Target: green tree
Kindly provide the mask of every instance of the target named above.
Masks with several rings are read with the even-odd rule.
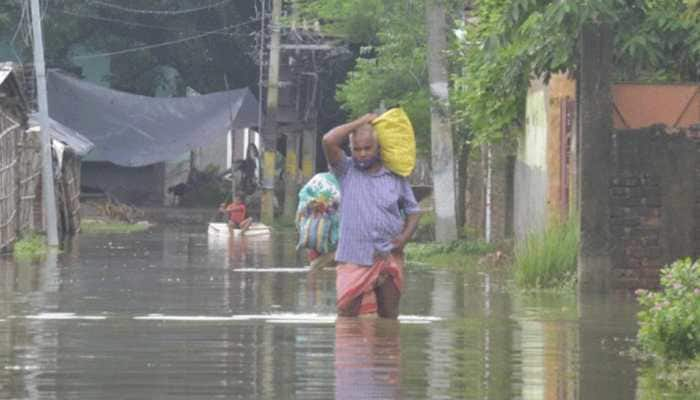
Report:
[[[230,87],[252,86],[258,76],[253,57],[244,56],[253,50],[254,39],[249,33],[258,29],[255,19],[254,2],[220,2],[214,7],[183,13],[179,11],[202,8],[202,2],[191,0],[156,0],[150,1],[124,0],[105,2],[87,2],[80,0],[66,0],[59,2],[48,2],[44,19],[44,29],[47,65],[75,72],[81,72],[73,60],[75,47],[79,46],[94,54],[144,47],[140,50],[110,56],[112,74],[108,77],[113,88],[151,96],[165,79],[163,67],[172,67],[179,73],[181,90],[186,84],[203,93],[224,89],[226,76]],[[22,1],[6,1],[0,8],[0,38],[10,39],[18,24]],[[14,43],[23,62],[31,60],[31,49],[19,40]],[[148,47],[197,35],[201,37],[166,46]],[[217,33],[206,35],[201,34],[221,29]]]
[[[355,63],[344,81],[337,87],[336,98],[342,108],[352,116],[357,116],[377,109],[382,103],[387,107],[400,104],[411,118],[417,137],[418,150],[421,156],[428,156],[430,151],[430,98],[427,67],[425,12],[425,0],[296,0],[304,18],[321,21],[325,32],[343,39],[350,47],[355,58]],[[448,0],[449,11],[457,17],[460,1]]]
[[[525,98],[530,78],[542,76],[546,78],[553,72],[568,71],[575,74],[577,70],[578,35],[583,24],[595,21],[609,21],[615,29],[615,79],[619,81],[696,81],[700,78],[698,66],[700,59],[700,25],[698,21],[697,0],[594,0],[584,1],[520,0],[475,0],[475,23],[465,27],[465,34],[455,58],[465,69],[454,78],[459,91],[452,99],[458,104],[456,118],[470,127],[476,141],[492,141],[517,131],[523,124]]]

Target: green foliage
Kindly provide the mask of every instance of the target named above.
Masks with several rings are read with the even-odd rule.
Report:
[[[16,259],[23,260],[34,259],[39,258],[45,254],[48,248],[45,241],[45,237],[36,233],[24,234],[23,237],[15,243],[13,254]]]
[[[380,29],[373,40],[361,50],[362,57],[357,59],[354,69],[350,72],[346,81],[339,86],[336,97],[344,109],[353,117],[375,110],[383,103],[387,107],[400,104],[409,116],[416,132],[418,152],[424,154],[429,153],[430,123],[430,98],[428,87],[425,21],[425,13],[423,1],[410,1],[406,2],[393,0],[385,3],[385,13],[380,16]]]
[[[471,128],[474,142],[498,141],[504,134],[515,133],[523,124],[525,98],[529,81],[533,77],[548,77],[551,73],[564,71],[577,72],[578,36],[584,24],[595,22],[609,22],[615,31],[614,57],[615,80],[671,81],[700,79],[697,66],[700,61],[700,30],[696,0],[598,0],[576,1],[528,0],[475,0],[474,23],[465,26],[463,38],[453,55],[454,62],[464,68],[453,77],[456,90],[451,97],[456,109],[455,119]]]
[[[185,207],[216,207],[231,195],[231,182],[223,179],[219,170],[219,167],[213,164],[209,164],[201,171],[198,170],[192,171],[188,182],[191,187],[181,198],[179,205]]]
[[[515,249],[514,271],[516,284],[523,288],[549,288],[572,287],[575,282],[580,233],[578,218],[571,218],[562,222],[553,222],[544,231],[532,233],[520,244]]]
[[[345,81],[338,86],[336,98],[342,107],[352,118],[378,109],[382,103],[387,107],[399,105],[405,109],[411,120],[416,132],[418,154],[422,156],[429,154],[430,144],[430,107],[431,101],[429,89],[426,46],[427,40],[425,13],[425,0],[299,0],[305,17],[321,20],[324,31],[341,36],[357,50],[354,68],[349,72]],[[457,10],[464,5],[462,1],[448,0],[449,10]]]
[[[639,377],[640,396],[640,400],[673,399],[693,399],[692,394],[700,392],[700,358],[696,357],[694,360],[678,362],[658,364],[644,367]]]
[[[462,268],[476,263],[476,257],[482,255],[493,252],[497,249],[491,244],[479,241],[455,241],[449,244],[429,243],[410,243],[405,247],[406,258],[408,263],[417,263],[440,267],[457,268]]]
[[[248,86],[255,79],[257,70],[253,58],[243,56],[252,49],[254,38],[248,33],[258,27],[252,19],[255,12],[253,2],[230,2],[202,11],[177,15],[166,15],[154,13],[134,13],[82,0],[64,0],[59,2],[52,2],[46,7],[43,21],[47,66],[60,68],[81,75],[81,63],[94,59],[74,60],[72,56],[109,52],[168,42],[227,27],[231,28],[217,33],[167,46],[149,48],[109,57],[111,74],[106,77],[114,88],[144,95],[154,95],[163,84],[168,73],[166,66],[176,69],[179,75],[179,94],[184,94],[184,86],[190,86],[202,93],[225,89],[224,75],[227,76],[230,87]],[[9,41],[17,27],[21,6],[29,1],[4,1],[0,6],[0,38]],[[176,10],[194,7],[192,0],[121,0],[118,5],[125,8],[156,10]],[[16,40],[14,44],[21,59],[30,63],[32,56],[31,49],[24,40]]]
[[[661,270],[661,290],[657,292],[641,290],[637,290],[638,300],[642,308],[638,315],[640,327],[638,337],[642,349],[664,359],[675,360],[688,360],[698,356],[700,352],[700,264],[689,259],[684,259],[675,262]]]
[[[350,43],[364,45],[376,43],[377,34],[381,28],[382,18],[386,11],[384,0],[297,0],[296,4],[303,19],[318,20],[322,23],[326,34],[342,37]]]
[[[145,231],[151,227],[151,225],[147,223],[131,223],[111,221],[91,220],[86,219],[81,222],[81,233],[98,234],[127,234]]]

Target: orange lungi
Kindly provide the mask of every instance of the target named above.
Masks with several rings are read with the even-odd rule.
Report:
[[[362,297],[359,315],[372,314],[377,312],[377,303],[374,289],[378,286],[384,283],[385,279],[392,279],[395,286],[400,292],[403,287],[403,267],[404,265],[403,254],[399,253],[393,253],[386,258],[377,258],[372,266],[370,267],[349,263],[340,263],[336,268],[336,305],[338,309],[346,309],[358,296]]]

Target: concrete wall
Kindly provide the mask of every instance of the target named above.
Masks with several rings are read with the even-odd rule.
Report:
[[[546,88],[542,85],[537,83],[532,85],[527,98],[526,124],[525,133],[520,142],[514,166],[514,232],[517,239],[523,239],[528,232],[543,229],[546,223],[547,185],[547,172],[548,96]]]
[[[642,287],[653,287],[658,284],[659,270],[662,266],[684,257],[696,257],[700,252],[700,139],[700,130],[671,131],[659,126],[637,130],[617,131],[613,136],[611,154],[612,171],[609,188],[610,212],[609,223],[612,239],[613,287],[631,289]]]

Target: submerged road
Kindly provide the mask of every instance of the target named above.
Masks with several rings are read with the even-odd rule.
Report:
[[[292,235],[276,235],[270,240],[208,241],[206,234],[186,227],[166,227],[129,235],[81,235],[64,253],[51,255],[39,263],[18,263],[6,258],[0,261],[0,398],[17,399],[544,399],[621,399],[646,398],[638,367],[620,352],[628,350],[635,333],[633,300],[625,297],[598,297],[585,301],[574,296],[513,294],[500,274],[476,269],[462,273],[408,270],[400,321],[335,318],[335,275],[333,271],[310,271],[296,252]]]

